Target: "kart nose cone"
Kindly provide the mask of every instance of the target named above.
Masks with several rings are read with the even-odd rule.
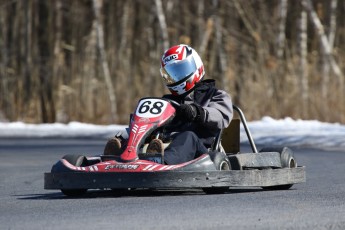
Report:
[[[138,160],[138,156],[136,150],[137,149],[133,146],[127,146],[127,147],[123,153],[122,153],[120,157],[121,157],[121,159],[125,162],[131,162],[137,160]]]

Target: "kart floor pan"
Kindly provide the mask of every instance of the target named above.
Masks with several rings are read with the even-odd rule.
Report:
[[[45,173],[44,178],[44,189],[94,189],[117,188],[196,188],[219,187],[261,187],[283,185],[301,183],[306,181],[305,167],[298,167],[296,168],[268,169],[235,170],[227,171],[208,171],[204,172],[182,171],[149,172],[103,173],[92,172],[85,173],[81,172],[55,173]]]

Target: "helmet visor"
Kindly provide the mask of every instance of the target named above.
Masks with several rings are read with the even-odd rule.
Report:
[[[175,62],[168,64],[164,67],[161,70],[163,78],[167,81],[167,84],[172,84],[177,82],[189,76],[194,73],[197,69],[194,59],[192,55],[189,56],[189,57],[181,61]]]

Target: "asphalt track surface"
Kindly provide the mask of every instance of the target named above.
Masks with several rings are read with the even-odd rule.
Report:
[[[12,139],[0,141],[0,229],[142,229],[345,229],[345,151],[327,151],[308,149],[293,149],[299,165],[306,165],[307,183],[294,185],[291,190],[281,191],[265,191],[260,188],[252,188],[232,189],[227,193],[219,195],[206,195],[201,190],[178,191],[130,191],[125,195],[118,195],[108,191],[91,191],[81,198],[68,198],[64,196],[58,190],[43,190],[43,173],[50,171],[51,166],[66,153],[84,153],[91,156],[100,153],[103,149],[105,140],[86,140]],[[249,147],[244,147],[242,151],[248,151]]]

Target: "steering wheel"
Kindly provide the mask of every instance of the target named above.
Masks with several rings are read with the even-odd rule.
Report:
[[[181,105],[181,104],[171,99],[163,98],[166,100],[176,108],[178,109]]]
[[[162,132],[163,136],[164,136],[164,132],[165,134],[168,129],[168,133],[174,132],[174,130],[177,130],[185,123],[181,121],[174,119],[177,117],[175,116],[172,121],[155,131]],[[181,104],[171,99],[165,98],[163,99],[167,101],[177,110],[178,110],[181,105]]]

